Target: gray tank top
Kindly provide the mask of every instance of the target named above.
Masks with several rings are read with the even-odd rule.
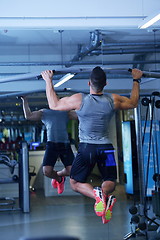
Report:
[[[69,143],[67,128],[68,120],[69,122],[68,113],[65,111],[59,111],[48,109],[43,109],[41,122],[42,121],[46,127],[47,133],[47,141]]]
[[[114,104],[111,95],[106,95],[82,94],[82,102],[81,107],[80,109],[76,111],[79,121],[79,138],[80,142],[90,143],[97,144],[107,144],[112,142],[109,139],[109,123],[115,111],[114,108]]]

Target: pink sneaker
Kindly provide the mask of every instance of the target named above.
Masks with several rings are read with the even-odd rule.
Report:
[[[59,183],[57,180],[57,190],[58,194],[62,194],[64,190],[64,186],[65,178],[66,177],[62,176],[62,181]]]
[[[57,188],[57,181],[54,179],[51,180],[51,185],[53,188]]]
[[[103,216],[106,206],[106,204],[102,191],[100,187],[95,187],[93,190],[95,197],[96,201],[94,207],[95,212],[97,216]]]
[[[115,203],[116,203],[116,199],[115,196],[111,195],[108,197],[107,205],[104,213],[102,216],[102,220],[103,224],[105,224],[109,222],[111,220],[112,216],[112,209]]]

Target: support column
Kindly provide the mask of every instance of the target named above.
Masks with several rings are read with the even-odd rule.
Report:
[[[20,207],[24,213],[26,213],[30,212],[30,201],[29,184],[29,158],[27,142],[22,142],[21,145],[20,155],[19,164],[19,201]]]
[[[144,170],[144,159],[143,154],[142,137],[142,132],[141,115],[141,109],[140,102],[135,110],[134,108],[135,120],[135,125],[136,135],[137,153],[138,162],[139,180],[140,198],[140,204],[143,205],[144,205],[145,199],[145,187]]]

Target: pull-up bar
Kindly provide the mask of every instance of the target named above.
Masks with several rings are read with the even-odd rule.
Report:
[[[149,72],[143,71],[143,73],[142,77],[149,78],[160,78],[160,73],[154,72]],[[128,71],[131,72],[132,72],[132,69],[129,68]]]
[[[0,83],[12,82],[16,81],[27,80],[34,80],[32,79],[38,80],[42,78],[42,77],[39,72],[34,72],[36,73],[32,73],[20,74],[8,77],[2,78],[0,79]],[[82,72],[86,72],[88,71],[89,73],[89,70],[83,69],[84,70],[80,69],[72,69],[68,70],[51,70],[53,71],[55,75],[60,75],[65,74],[72,73],[76,74]]]
[[[21,74],[8,77],[0,79],[0,83],[4,83],[17,81],[26,80],[31,80],[35,79],[37,80],[42,78],[42,76],[38,73],[28,73],[24,74]],[[76,69],[70,68],[71,69],[59,70],[53,70],[55,75],[60,75],[70,73],[76,74],[83,73],[89,73],[91,72],[93,68],[80,69]],[[129,76],[131,69],[119,68],[115,69],[109,68],[103,68],[103,69],[106,73],[107,74],[120,74],[124,75]],[[143,77],[146,78],[160,78],[160,73],[155,72],[151,72],[143,71]]]

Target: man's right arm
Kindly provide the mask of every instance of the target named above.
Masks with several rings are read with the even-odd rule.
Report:
[[[49,106],[50,109],[55,110],[68,111],[73,110],[77,110],[80,108],[82,99],[82,95],[81,93],[77,93],[72,95],[68,97],[64,97],[60,99],[57,96],[55,91],[54,86],[52,82],[53,75],[53,71],[49,70],[45,70],[47,71],[43,71],[41,74],[46,83],[46,94]]]
[[[24,115],[27,120],[36,121],[41,120],[42,116],[42,111],[44,110],[40,110],[31,112],[28,102],[26,97],[21,97],[23,105],[23,107]]]

